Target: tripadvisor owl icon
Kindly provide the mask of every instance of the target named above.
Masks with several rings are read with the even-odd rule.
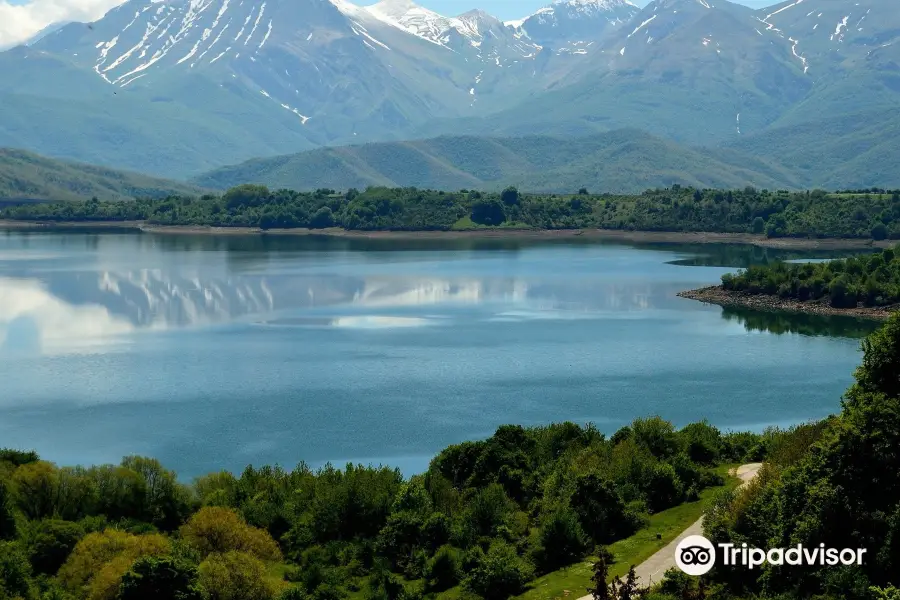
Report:
[[[716,562],[716,554],[714,545],[705,537],[698,535],[691,535],[679,542],[675,551],[675,562],[679,569],[689,575],[696,576],[702,575],[710,571]]]

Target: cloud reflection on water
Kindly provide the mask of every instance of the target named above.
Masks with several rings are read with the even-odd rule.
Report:
[[[470,307],[482,305],[485,320],[512,320],[594,318],[600,315],[671,307],[680,285],[661,282],[612,282],[600,280],[526,281],[520,278],[412,277],[288,274],[209,277],[168,273],[157,268],[121,272],[103,271],[54,272],[43,274],[42,280],[0,276],[0,349],[5,353],[50,353],[86,349],[98,351],[120,337],[139,331],[191,327],[225,323],[247,316],[258,316],[271,325],[287,324],[286,318],[323,319],[331,326],[357,328],[419,327],[435,321],[415,312],[417,307]],[[411,314],[395,314],[407,308]],[[360,309],[376,312],[359,314]]]
[[[114,337],[129,333],[134,330],[134,326],[125,318],[112,314],[107,307],[95,304],[75,305],[53,295],[39,281],[0,278],[0,352],[7,354],[51,354],[90,349]]]

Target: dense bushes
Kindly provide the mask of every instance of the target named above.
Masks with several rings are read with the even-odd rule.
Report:
[[[705,231],[766,234],[771,237],[828,237],[900,239],[900,196],[897,192],[829,194],[819,191],[797,193],[760,191],[750,187],[742,190],[699,190],[674,186],[670,189],[649,190],[639,195],[586,194],[560,195],[524,194],[511,187],[498,194],[469,191],[449,192],[408,188],[369,188],[362,192],[352,189],[342,194],[324,188],[313,192],[275,191],[256,185],[241,185],[219,196],[207,195],[198,199],[177,197],[131,202],[99,202],[95,200],[52,204],[31,204],[0,210],[0,218],[57,221],[145,221],[155,224],[274,228],[312,228],[341,227],[351,230],[445,230],[473,225],[527,227],[546,229],[597,228],[656,231]]]
[[[778,441],[780,433],[724,435],[705,422],[678,429],[660,418],[639,419],[608,438],[593,427],[564,423],[540,427],[501,426],[491,438],[450,446],[436,456],[426,473],[405,480],[397,470],[349,465],[343,470],[328,466],[315,472],[303,464],[290,471],[277,467],[246,468],[238,477],[226,472],[209,474],[186,486],[155,460],[128,456],[120,464],[83,468],[59,467],[28,453],[0,452],[0,524],[5,538],[0,558],[0,599],[139,600],[162,597],[189,600],[339,599],[359,591],[372,600],[411,600],[459,586],[467,594],[500,599],[523,591],[534,577],[580,561],[600,545],[622,539],[640,528],[649,514],[697,497],[699,490],[722,481],[708,467],[766,452],[789,454]]]
[[[862,565],[778,568],[713,570],[705,583],[718,585],[717,597],[760,597],[856,599],[895,597],[900,562],[900,388],[900,315],[894,315],[885,326],[863,342],[864,361],[855,374],[856,381],[846,394],[841,414],[820,424],[798,429],[793,436],[777,436],[768,442],[772,445],[771,460],[745,492],[722,495],[706,514],[705,531],[710,540],[752,544],[760,548],[817,547],[867,549]]]
[[[894,249],[887,249],[879,253],[815,264],[799,264],[777,263],[765,266],[751,267],[736,274],[727,274],[722,277],[722,285],[725,290],[756,294],[776,295],[801,301],[827,301],[831,306],[839,308],[855,308],[859,304],[869,307],[892,305],[900,302],[900,254]]]

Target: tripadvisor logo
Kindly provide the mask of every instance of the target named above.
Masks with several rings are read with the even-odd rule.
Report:
[[[767,550],[751,547],[744,543],[739,546],[731,543],[720,543],[715,546],[707,538],[697,535],[685,537],[677,546],[675,552],[675,561],[678,568],[688,575],[698,576],[709,572],[718,561],[722,566],[737,567],[744,567],[751,570],[765,564],[798,566],[802,565],[813,566],[862,565],[866,549],[846,549],[826,548],[824,544],[808,549],[801,544],[790,548],[775,548]]]

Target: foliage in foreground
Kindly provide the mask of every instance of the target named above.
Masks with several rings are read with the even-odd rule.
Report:
[[[822,191],[797,192],[758,190],[703,190],[674,186],[633,195],[591,194],[584,188],[577,194],[524,194],[511,187],[498,194],[466,190],[454,192],[401,188],[370,187],[362,192],[352,189],[343,194],[325,188],[314,192],[272,191],[262,186],[244,185],[230,189],[221,196],[207,195],[200,198],[173,196],[165,199],[130,202],[107,202],[91,201],[24,205],[0,210],[0,218],[51,221],[146,221],[152,224],[168,225],[276,228],[320,228],[339,227],[349,230],[444,230],[478,227],[510,227],[548,229],[595,228],[648,231],[692,231],[766,234],[771,237],[811,237],[900,239],[900,193],[829,194]]]
[[[655,417],[637,420],[608,439],[593,427],[564,423],[532,428],[504,425],[489,439],[450,446],[435,458],[427,472],[405,481],[397,470],[349,465],[343,470],[329,466],[314,472],[302,463],[291,472],[277,467],[247,468],[242,474],[212,473],[186,485],[154,459],[127,456],[121,464],[89,467],[57,467],[31,452],[0,450],[0,600],[148,600],[155,597],[182,600],[286,600],[290,598],[338,599],[361,592],[370,600],[420,597],[458,588],[465,595],[499,600],[524,592],[533,578],[581,560],[599,546],[632,535],[651,514],[696,498],[702,488],[722,481],[713,471],[714,465],[776,453],[786,432],[723,434],[705,422],[679,429]]]

